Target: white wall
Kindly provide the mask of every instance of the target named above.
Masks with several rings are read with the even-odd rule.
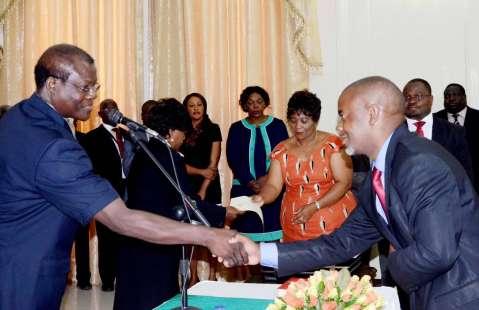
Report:
[[[318,16],[323,67],[320,72],[311,74],[310,89],[318,94],[323,104],[323,111],[320,121],[320,129],[334,131],[336,120],[337,99],[342,89],[354,80],[371,75],[382,75],[394,81],[401,89],[408,80],[417,77],[425,78],[431,84],[434,97],[433,112],[443,108],[443,91],[446,85],[452,82],[458,82],[466,88],[469,106],[479,108],[479,1],[465,0],[318,0]]]

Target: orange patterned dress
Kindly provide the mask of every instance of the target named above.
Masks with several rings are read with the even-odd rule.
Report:
[[[293,224],[292,219],[295,212],[306,205],[316,201],[326,194],[334,184],[334,180],[330,165],[330,160],[333,153],[340,152],[343,145],[339,137],[332,135],[328,135],[313,151],[309,159],[301,160],[294,155],[288,153],[284,143],[278,144],[271,154],[271,158],[280,162],[283,178],[286,189],[282,200],[280,220],[283,231],[283,240],[287,242],[312,239],[324,234],[329,234],[342,224],[356,205],[356,201],[354,195],[349,191],[337,202],[332,205],[324,207],[314,213],[312,217],[304,224]]]

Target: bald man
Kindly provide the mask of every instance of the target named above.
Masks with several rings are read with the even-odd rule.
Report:
[[[81,225],[86,225],[93,218],[117,233],[159,244],[174,244],[183,243],[207,246],[213,253],[231,263],[244,263],[247,258],[240,245],[227,242],[234,236],[234,232],[185,224],[146,212],[128,209],[110,184],[104,179],[93,173],[92,166],[85,152],[75,139],[65,119],[70,118],[84,120],[89,118],[98,89],[96,69],[93,58],[80,48],[65,43],[50,47],[42,54],[35,67],[35,80],[37,89],[31,97],[15,105],[0,121],[0,144],[3,150],[0,154],[0,309],[59,309],[66,282],[69,265],[70,252],[76,232]]]
[[[340,263],[363,251],[375,243],[385,238],[391,243],[389,261],[390,272],[400,287],[408,293],[411,309],[479,309],[479,202],[470,180],[460,163],[439,145],[409,132],[404,120],[404,99],[400,90],[390,81],[381,77],[369,77],[350,84],[341,94],[338,105],[339,118],[337,129],[350,154],[366,154],[372,162],[373,168],[358,195],[358,207],[341,227],[332,234],[308,241],[282,244],[264,243],[258,246],[243,237],[236,238],[244,243],[250,255],[250,263],[258,263],[277,268],[280,276]]]

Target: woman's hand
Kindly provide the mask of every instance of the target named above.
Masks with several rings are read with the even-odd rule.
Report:
[[[315,202],[307,205],[299,210],[295,213],[292,220],[294,224],[305,224],[312,216],[317,210]]]
[[[205,179],[214,180],[216,177],[217,173],[217,169],[208,167],[209,168],[203,169],[201,170],[201,174]]]
[[[240,211],[234,207],[230,206],[229,206],[227,207],[226,208],[225,222],[225,226],[226,226],[230,227],[236,218],[240,215],[244,213],[244,211]]]
[[[252,202],[257,203],[259,203],[261,207],[262,206],[264,205],[264,201],[262,196],[260,195],[255,195],[251,196],[251,198]]]
[[[254,180],[250,181],[247,185],[249,189],[250,188],[254,193],[258,194],[260,192],[261,188],[259,184],[256,180]]]
[[[206,190],[204,190],[200,189],[197,193],[197,194],[200,198],[201,200],[205,200],[206,194]]]

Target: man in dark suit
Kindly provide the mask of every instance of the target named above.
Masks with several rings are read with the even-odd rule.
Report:
[[[421,136],[434,141],[440,144],[455,157],[463,166],[470,177],[474,178],[472,163],[466,138],[465,130],[461,127],[450,123],[442,119],[433,116],[431,113],[433,98],[430,84],[424,79],[416,78],[409,81],[403,88],[403,93],[406,103],[405,115],[409,130]]]
[[[390,272],[400,287],[409,294],[411,309],[479,309],[479,207],[479,201],[472,184],[462,166],[452,155],[439,145],[410,133],[404,123],[404,99],[400,90],[390,81],[381,77],[369,77],[352,83],[341,94],[338,105],[339,118],[337,128],[350,154],[366,154],[372,161],[373,171],[368,177],[358,196],[358,206],[343,225],[333,233],[313,240],[291,243],[262,243],[259,247],[245,237],[237,237],[245,246],[250,255],[249,262],[277,267],[280,276],[330,265],[344,261],[384,238],[391,243],[389,259]]]
[[[435,117],[443,119],[460,126],[463,126],[465,129],[468,146],[471,156],[474,175],[474,180],[476,191],[479,191],[479,142],[477,142],[479,130],[479,111],[468,106],[467,105],[467,99],[465,90],[463,86],[456,83],[452,83],[447,86],[444,91],[444,109],[434,114]]]
[[[123,168],[123,159],[129,156],[125,153],[130,150],[124,137],[124,132],[119,128],[115,128],[107,124],[108,120],[107,112],[111,110],[118,110],[117,103],[111,99],[105,99],[100,104],[98,115],[99,115],[103,122],[96,128],[87,133],[84,146],[92,162],[94,172],[103,177],[109,181],[121,198],[125,199],[126,174]],[[102,282],[102,290],[107,291],[113,291],[117,258],[119,236],[104,225],[97,221],[96,226],[98,239],[99,267],[99,271]]]

